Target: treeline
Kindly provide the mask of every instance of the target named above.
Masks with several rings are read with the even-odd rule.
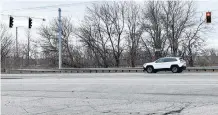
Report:
[[[79,27],[74,27],[69,18],[65,17],[62,18],[63,26],[62,30],[63,48],[63,61],[65,65],[76,67],[91,66],[110,67],[115,66],[117,67],[125,65],[133,67],[144,62],[151,61],[160,57],[167,56],[180,56],[186,59],[191,67],[194,65],[194,57],[198,55],[204,49],[202,49],[205,44],[203,36],[200,35],[209,32],[209,28],[205,23],[203,17],[197,17],[196,10],[194,6],[194,2],[188,1],[152,1],[146,2],[142,5],[132,1],[126,1],[124,2],[106,2],[98,4],[94,4],[91,6],[87,7],[84,19]],[[40,27],[40,35],[44,39],[42,47],[44,52],[45,57],[52,61],[57,62],[58,57],[57,38],[56,36],[58,31],[58,22],[55,18],[49,25]],[[70,43],[75,37],[79,38],[82,45],[79,47],[75,47]]]
[[[204,46],[206,45],[205,40],[206,34],[211,31],[211,27],[205,23],[204,17],[198,17],[194,1],[147,1],[142,4],[132,1],[107,2],[102,2],[93,4],[87,7],[83,21],[76,27],[72,22],[70,17],[62,17],[62,47],[63,67],[111,67],[132,66],[130,67],[140,66],[146,62],[152,61],[158,58],[166,56],[179,56],[184,58],[188,62],[189,66],[200,65],[197,61],[200,62],[198,56],[207,57],[209,52],[205,52]],[[40,59],[43,64],[53,67],[57,67],[58,63],[58,19],[54,18],[48,25],[43,25],[38,29],[38,33],[41,37],[40,44],[42,51],[40,54]],[[75,38],[80,40],[77,45],[73,44],[75,42]]]

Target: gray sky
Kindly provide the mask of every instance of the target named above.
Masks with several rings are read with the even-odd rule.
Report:
[[[86,7],[90,5],[93,1],[89,0],[84,0],[82,1],[76,0],[27,0],[1,0],[0,5],[1,5],[0,10],[1,14],[4,14],[9,15],[7,14],[18,16],[27,16],[40,18],[44,18],[47,20],[44,22],[40,19],[33,19],[33,25],[31,31],[32,34],[34,39],[38,39],[39,37],[37,34],[37,29],[39,25],[48,23],[51,19],[58,16],[58,7],[51,7],[43,9],[23,9],[26,8],[30,8],[37,7],[54,5],[67,4],[72,4],[70,5],[60,7],[62,9],[62,16],[68,16],[72,17],[73,22],[75,26],[78,25],[83,18],[85,11]],[[218,6],[218,1],[216,0],[205,0],[203,1],[193,1],[197,3],[196,4],[197,11],[199,11],[198,15],[205,15],[206,10],[207,11],[211,11],[212,13],[212,24],[214,25],[214,29],[213,32],[208,35],[207,36],[207,43],[209,48],[214,48],[218,49],[218,9],[217,4]],[[19,33],[18,37],[20,42],[26,42],[25,31],[25,30],[28,26],[28,18],[18,17],[14,17],[14,26],[11,30],[14,36],[15,36],[15,27],[18,26],[25,26],[23,27],[19,27]],[[2,22],[8,25],[9,21],[9,20],[8,16],[5,16],[1,15],[1,18],[0,16]],[[141,1],[137,1],[137,2],[141,2],[144,0],[139,0]],[[98,0],[97,2],[98,4],[98,1],[104,1],[102,0]]]

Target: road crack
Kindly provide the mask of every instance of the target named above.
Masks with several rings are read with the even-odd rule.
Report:
[[[186,108],[192,104],[190,102],[183,107],[177,110],[172,110],[168,112],[164,113],[163,114],[163,115],[167,115],[172,114],[180,113]],[[173,105],[174,105],[174,104],[173,103]]]
[[[184,107],[177,110],[173,110],[165,113],[162,115],[167,115],[171,114],[180,113],[186,108]]]
[[[24,107],[20,106],[26,113],[29,113]]]

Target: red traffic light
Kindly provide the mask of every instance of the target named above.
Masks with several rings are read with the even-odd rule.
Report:
[[[206,12],[206,23],[211,23],[211,12]]]
[[[206,16],[211,16],[211,12],[206,12]]]

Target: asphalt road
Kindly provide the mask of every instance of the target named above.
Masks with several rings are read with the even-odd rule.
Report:
[[[2,99],[1,105],[2,115],[73,115],[77,114],[84,115],[140,115],[186,115],[218,115],[218,73],[184,73],[180,74],[164,73],[153,74],[135,73],[106,73],[92,74],[85,73],[81,74],[37,74],[33,75],[27,74],[15,74],[1,75],[1,95]]]

